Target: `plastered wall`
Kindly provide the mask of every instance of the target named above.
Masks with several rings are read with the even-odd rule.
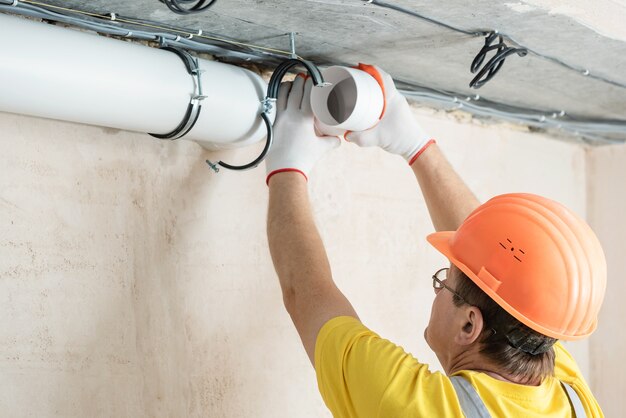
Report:
[[[257,148],[210,154],[194,143],[162,141],[143,135],[0,113],[0,303],[0,415],[8,417],[311,417],[330,417],[317,391],[314,374],[284,307],[266,243],[265,226],[267,199],[264,168],[239,173],[223,171],[216,175],[205,166],[205,157],[243,163],[257,152]],[[419,360],[438,366],[422,337],[433,297],[430,274],[446,262],[423,239],[432,229],[417,183],[405,162],[376,149],[360,149],[347,142],[319,164],[309,181],[315,215],[327,248],[337,283],[349,297],[366,325],[412,352]],[[589,203],[586,167],[587,151],[580,146],[502,127],[461,124],[452,118],[426,111],[415,112],[481,199],[509,191],[535,192],[554,198],[586,217]],[[570,345],[586,375],[599,364],[591,357],[588,341]]]
[[[590,341],[590,358],[591,384],[596,388],[598,400],[604,407],[604,412],[607,417],[616,417],[623,416],[626,409],[626,366],[626,329],[623,322],[626,317],[626,305],[624,299],[626,295],[626,259],[624,255],[624,240],[626,236],[626,224],[624,216],[626,212],[626,187],[623,182],[626,177],[626,145],[615,145],[590,150],[588,158],[588,210],[590,223],[604,247],[607,260],[609,280],[607,284],[607,291],[597,331],[593,335]]]

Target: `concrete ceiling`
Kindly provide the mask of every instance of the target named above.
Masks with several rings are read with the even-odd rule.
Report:
[[[495,2],[484,0],[470,2],[458,0],[442,2],[395,0],[389,2],[453,26],[471,31],[498,30],[533,52],[524,57],[510,56],[498,75],[479,90],[470,89],[468,85],[473,76],[469,70],[470,64],[484,43],[483,37],[462,34],[407,14],[358,0],[218,0],[210,10],[194,15],[176,15],[156,0],[92,0],[88,2],[71,0],[51,0],[46,3],[101,13],[114,12],[124,16],[147,19],[187,28],[197,29],[252,44],[284,50],[289,50],[288,32],[297,32],[296,45],[298,55],[320,64],[334,63],[347,64],[361,62],[377,64],[392,74],[395,79],[414,85],[428,87],[464,96],[479,94],[482,98],[506,105],[551,112],[564,110],[571,117],[586,120],[626,120],[626,0],[522,1]],[[544,56],[553,58],[577,69],[568,68]],[[626,140],[626,132],[618,138]]]

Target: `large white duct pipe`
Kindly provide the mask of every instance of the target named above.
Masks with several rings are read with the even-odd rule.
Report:
[[[133,131],[166,134],[175,130],[183,120],[196,86],[180,57],[171,52],[92,34],[0,14],[0,37],[3,41],[0,63],[0,111],[29,115]],[[260,76],[243,68],[207,60],[198,59],[203,94],[208,97],[201,101],[202,108],[194,128],[183,138],[193,140],[210,149],[233,148],[257,142],[266,136],[266,126],[260,116],[267,86]]]

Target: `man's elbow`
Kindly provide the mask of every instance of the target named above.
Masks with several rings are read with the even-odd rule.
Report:
[[[286,310],[292,316],[295,310],[296,300],[296,293],[294,288],[290,286],[283,286],[282,289],[283,303]]]

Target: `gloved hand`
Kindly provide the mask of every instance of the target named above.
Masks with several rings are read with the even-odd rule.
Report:
[[[312,79],[300,73],[293,82],[285,82],[281,84],[277,99],[277,116],[274,125],[274,142],[265,160],[267,173],[266,182],[269,186],[269,179],[275,174],[287,171],[295,171],[301,173],[308,180],[309,173],[320,158],[330,150],[339,146],[341,142],[338,137],[328,136],[321,136],[314,126],[313,117],[310,102],[310,93],[313,86]]]
[[[385,99],[385,106],[382,117],[377,125],[365,131],[351,132],[345,135],[345,139],[360,146],[377,146],[391,153],[403,156],[411,165],[426,147],[435,142],[421,127],[414,118],[407,101],[397,90],[391,76],[378,67],[360,63],[358,68],[367,72],[375,78],[382,86]]]

